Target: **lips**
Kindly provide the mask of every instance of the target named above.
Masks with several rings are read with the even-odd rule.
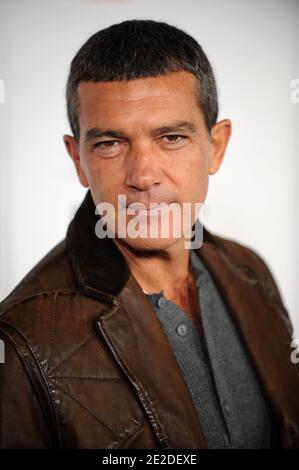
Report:
[[[162,209],[168,205],[168,203],[162,202],[161,203],[157,202],[150,202],[142,203],[138,202],[140,203],[133,203],[128,205],[127,208],[135,209],[136,210],[147,211],[156,210],[160,208]]]

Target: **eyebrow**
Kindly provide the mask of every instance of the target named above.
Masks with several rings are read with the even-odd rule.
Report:
[[[177,121],[170,124],[164,124],[158,128],[152,129],[150,133],[152,136],[156,136],[165,133],[183,131],[187,131],[192,134],[196,134],[197,128],[192,122],[184,121]],[[127,137],[126,133],[120,130],[106,129],[102,129],[95,127],[90,129],[86,132],[85,139],[85,143],[87,143],[91,140],[102,137],[123,138]]]

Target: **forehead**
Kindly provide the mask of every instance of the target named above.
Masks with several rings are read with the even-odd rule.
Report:
[[[125,81],[93,82],[81,82],[78,87],[79,109],[79,117],[82,124],[95,118],[105,117],[105,121],[111,118],[115,120],[134,115],[137,117],[138,115],[143,116],[148,113],[156,112],[155,114],[174,112],[179,114],[182,112],[191,113],[199,110],[196,93],[197,85],[197,81],[195,76],[189,72],[181,71],[157,77],[150,77]]]

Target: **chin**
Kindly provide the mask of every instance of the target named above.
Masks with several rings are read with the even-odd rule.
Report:
[[[147,252],[156,251],[163,251],[168,249],[177,243],[178,243],[182,240],[178,238],[142,238],[138,237],[136,238],[132,238],[126,237],[128,238],[118,238],[119,242],[128,246],[132,249],[139,251],[149,251]]]

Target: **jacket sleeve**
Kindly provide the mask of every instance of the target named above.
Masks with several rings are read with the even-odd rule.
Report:
[[[0,331],[0,335],[2,355],[2,359],[0,365],[0,448],[48,448],[53,447],[45,418],[31,381],[20,357],[16,349],[7,336]]]

